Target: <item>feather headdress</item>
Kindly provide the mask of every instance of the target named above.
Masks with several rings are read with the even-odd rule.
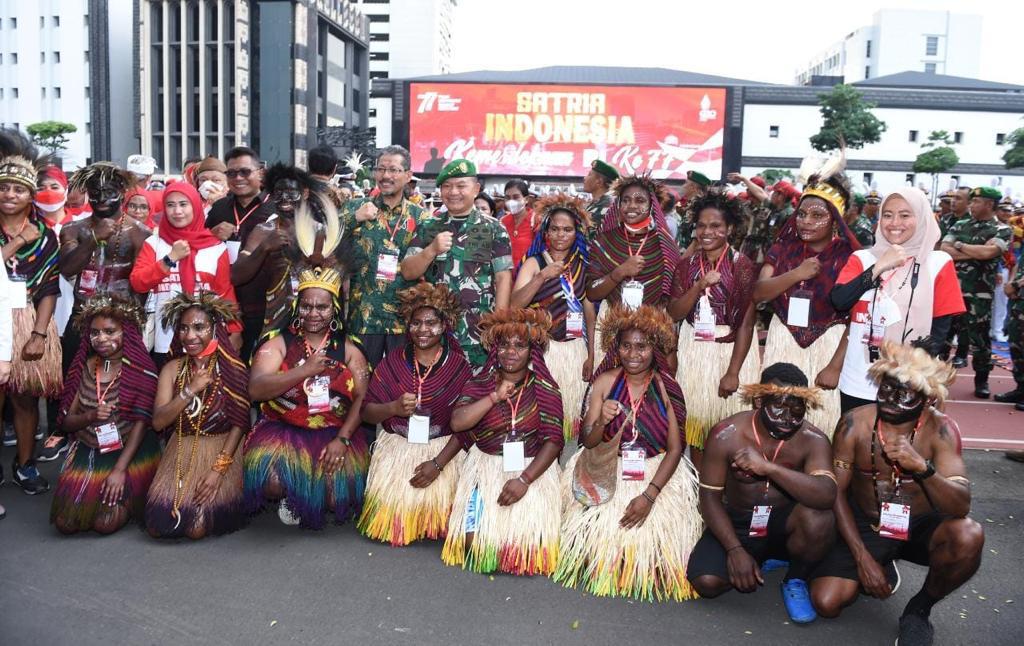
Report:
[[[90,298],[85,302],[77,316],[75,322],[76,328],[84,334],[90,321],[97,317],[108,317],[121,322],[129,322],[140,328],[144,326],[146,319],[146,313],[136,300],[109,293],[100,293]]]
[[[804,158],[798,172],[798,181],[804,185],[804,190],[802,196],[813,196],[818,197],[833,205],[840,215],[845,214],[849,196],[848,191],[840,190],[843,185],[842,173],[846,166],[846,158],[845,147],[841,147],[835,154],[825,157],[814,155]]]
[[[448,289],[447,285],[432,285],[431,283],[423,282],[397,293],[400,302],[398,310],[403,320],[409,322],[416,311],[425,307],[429,307],[439,312],[447,326],[454,326],[461,310],[460,302],[457,296]]]
[[[89,186],[97,187],[107,184],[115,185],[119,191],[123,193],[136,186],[136,180],[134,174],[109,161],[100,161],[80,169],[74,173],[68,184],[68,191],[79,191],[86,192]]]
[[[38,173],[48,164],[49,156],[40,157],[37,149],[28,138],[18,130],[6,128],[0,128],[0,181],[11,182],[23,185],[34,193],[36,189]]]
[[[215,324],[221,325],[238,320],[237,308],[235,304],[223,299],[213,292],[200,289],[194,296],[183,291],[165,303],[161,313],[161,324],[166,329],[172,330],[176,329],[183,313],[189,309],[197,306],[209,315]]]
[[[883,377],[889,376],[930,398],[934,398],[938,403],[942,403],[948,395],[948,387],[956,380],[956,370],[949,364],[933,357],[923,348],[886,341],[880,349],[881,358],[873,363],[868,370],[868,376],[876,382],[881,381]]]

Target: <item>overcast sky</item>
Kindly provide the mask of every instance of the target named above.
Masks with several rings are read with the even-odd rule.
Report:
[[[983,42],[981,46],[981,79],[1024,85],[1024,2],[979,0],[968,2],[905,0],[846,2],[778,2],[739,0],[733,2],[662,0],[458,0],[455,22],[453,71],[526,69],[551,65],[581,65],[663,67],[765,82],[792,83],[797,67],[856,28],[870,24],[874,12],[882,8],[913,8],[981,14],[983,18]]]

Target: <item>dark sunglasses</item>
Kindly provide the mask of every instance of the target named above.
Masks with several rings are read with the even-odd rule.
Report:
[[[225,172],[226,177],[232,179],[240,176],[244,178],[248,178],[255,170],[251,168],[242,168],[240,169],[230,169]]]

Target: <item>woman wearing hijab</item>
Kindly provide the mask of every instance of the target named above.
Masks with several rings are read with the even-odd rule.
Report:
[[[883,341],[888,340],[900,344],[918,343],[934,356],[938,353],[955,316],[965,311],[965,304],[952,260],[946,252],[934,250],[941,233],[926,196],[917,188],[903,187],[888,195],[882,204],[873,247],[852,253],[830,293],[831,302],[837,310],[850,312],[848,343],[839,384],[842,412],[876,401],[877,385],[868,375],[868,368],[878,358]]]
[[[197,189],[184,182],[173,182],[164,192],[164,219],[158,233],[148,238],[138,256],[130,276],[131,287],[137,292],[150,295],[149,312],[162,311],[163,305],[180,293],[195,295],[199,290],[210,291],[233,304],[237,302],[230,278],[230,265],[227,247],[204,226],[202,201]],[[155,332],[154,354],[161,355],[168,353],[175,331],[158,323]],[[240,324],[233,320],[228,327],[233,343],[239,343]]]

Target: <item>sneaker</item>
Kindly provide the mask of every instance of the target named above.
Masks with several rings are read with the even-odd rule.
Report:
[[[954,368],[962,368],[967,366],[967,359],[962,357],[956,356],[951,363]]]
[[[36,428],[37,429],[34,435],[34,439],[37,441],[43,439],[44,435],[44,431],[41,426]]]
[[[1017,403],[1024,402],[1024,387],[1018,386],[1013,390],[1003,393],[995,395],[993,398],[996,402],[1005,403]]]
[[[48,462],[56,460],[68,451],[70,445],[67,436],[54,434],[48,437],[37,457],[37,461],[42,462]]]
[[[13,465],[13,479],[15,483],[22,488],[23,492],[29,495],[34,495],[47,492],[49,489],[49,483],[41,476],[36,467],[34,461],[30,461],[23,465],[18,465],[16,460]]]
[[[766,559],[760,568],[762,573],[767,573],[776,570],[788,569],[789,565],[788,561],[773,559]]]
[[[292,513],[286,501],[282,500],[279,504],[278,511],[279,518],[283,524],[291,526],[299,525],[300,521],[300,518]]]
[[[15,446],[17,443],[17,439],[13,425],[8,423],[3,423],[3,437],[2,441],[4,446]]]
[[[934,628],[928,619],[915,613],[911,613],[901,617],[899,621],[899,634],[895,644],[898,646],[932,646],[934,639]]]
[[[817,617],[816,613],[811,602],[806,582],[800,579],[792,579],[781,582],[781,588],[784,604],[792,622],[799,624],[812,623]]]

